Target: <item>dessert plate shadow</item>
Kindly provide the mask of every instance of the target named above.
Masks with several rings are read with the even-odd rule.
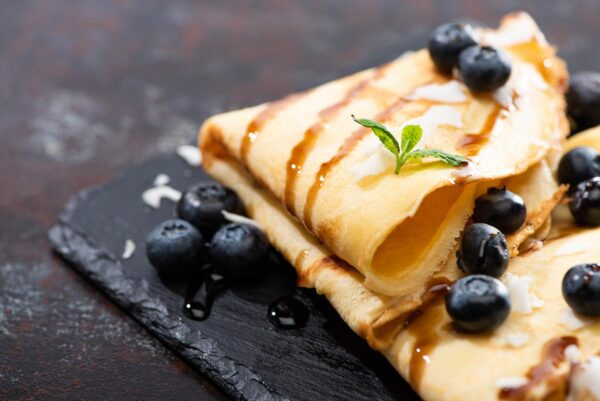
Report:
[[[365,400],[420,400],[409,386],[380,354],[370,349],[364,341],[350,330],[327,301],[312,290],[296,288],[294,269],[274,250],[265,263],[263,277],[249,284],[232,286],[221,292],[215,300],[209,318],[203,321],[191,320],[182,312],[186,282],[161,279],[146,259],[144,245],[147,233],[157,224],[175,215],[175,203],[163,199],[160,209],[151,209],[141,201],[142,192],[151,187],[157,174],[167,174],[171,179],[171,186],[181,191],[193,184],[210,180],[200,168],[191,167],[176,155],[162,155],[128,170],[119,177],[103,186],[83,191],[70,200],[49,234],[53,248],[75,269],[154,335],[232,398],[238,400]],[[267,319],[268,304],[282,296],[291,296],[300,300],[308,307],[310,314],[306,327],[294,330],[277,330]],[[122,258],[126,240],[132,240],[137,247],[129,259]]]

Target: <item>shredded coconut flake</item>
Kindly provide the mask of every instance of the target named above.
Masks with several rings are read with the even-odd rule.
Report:
[[[565,348],[564,353],[565,359],[571,363],[576,364],[574,363],[579,363],[581,358],[580,350],[578,346],[574,344],[571,344]]]
[[[350,167],[349,171],[356,181],[361,181],[364,177],[375,175],[382,173],[392,166],[393,162],[393,157],[391,153],[382,148],[378,148],[373,154],[362,161]]]
[[[425,145],[438,126],[445,126],[443,125],[459,128],[463,126],[462,118],[462,114],[456,107],[444,105],[434,105],[427,110],[423,115],[407,121],[400,126],[397,130],[392,130],[396,137],[400,143],[402,129],[408,125],[421,125],[423,132],[423,136],[417,146],[421,146]]]
[[[501,47],[508,47],[535,40],[541,43],[546,43],[546,39],[533,22],[523,18],[518,18],[511,21],[510,25],[500,31],[481,29],[476,30],[481,42],[486,45]]]
[[[200,166],[202,161],[202,157],[199,148],[194,146],[188,145],[183,145],[178,147],[176,151],[178,155],[186,161],[189,165],[194,166]]]
[[[125,243],[124,250],[122,254],[122,259],[127,259],[131,258],[131,257],[135,251],[136,247],[135,243],[131,240],[127,239]]]
[[[379,150],[382,146],[382,145],[378,138],[373,135],[369,135],[363,142],[364,144],[361,146],[362,150],[362,156],[365,157],[371,156],[375,151]]]
[[[255,220],[248,218],[248,217],[222,210],[222,213],[226,220],[236,223],[247,224],[254,226],[260,229],[262,229],[261,225]]]
[[[505,282],[509,290],[512,304],[512,310],[519,313],[528,314],[532,313],[532,306],[529,291],[529,287],[533,280],[530,276],[518,276],[508,272],[505,279]]]
[[[510,84],[511,83],[507,83],[501,87],[493,92],[492,95],[495,101],[499,104],[504,108],[508,109],[512,106],[513,102],[513,89]]]
[[[158,174],[155,179],[153,185],[156,186],[164,186],[170,183],[170,178],[168,175],[164,174]]]
[[[530,294],[529,298],[531,305],[534,309],[538,309],[543,307],[545,304],[546,303],[535,295],[534,294]]]
[[[600,357],[596,356],[591,356],[586,362],[575,367],[571,376],[567,401],[590,400],[600,400]]]
[[[462,127],[463,125],[461,112],[456,107],[444,105],[433,105],[423,115],[407,121],[400,127],[399,131],[400,133],[405,126],[418,124],[422,126],[425,132],[425,127],[434,128],[441,125],[447,125],[457,127]]]
[[[452,80],[444,84],[430,84],[419,87],[409,96],[406,98],[413,100],[422,99],[446,103],[462,103],[466,101],[467,97],[465,93],[465,86],[457,80]]]
[[[536,37],[532,32],[524,31],[520,32],[516,31],[512,31],[509,33],[505,32],[499,33],[490,32],[486,35],[484,40],[487,44],[496,46],[501,47],[507,47],[518,44],[527,42],[531,40]]]
[[[578,254],[584,252],[588,248],[588,244],[584,243],[576,242],[568,242],[557,249],[554,254],[556,256],[568,256]]]
[[[511,389],[518,388],[527,384],[528,382],[527,378],[515,376],[516,377],[506,377],[498,379],[496,383],[497,387],[501,389],[506,389],[504,388]]]
[[[559,318],[559,323],[565,327],[571,330],[575,331],[580,329],[592,323],[591,319],[586,318],[576,315],[572,309],[567,307],[561,314]]]
[[[148,189],[142,193],[142,199],[145,204],[155,209],[161,208],[160,207],[163,197],[177,203],[181,197],[181,192],[169,186],[159,186]]]
[[[526,333],[511,333],[505,335],[502,337],[498,338],[497,343],[501,345],[507,345],[512,347],[517,348],[521,347],[528,343],[531,337]]]
[[[549,87],[545,80],[544,79],[535,68],[531,65],[527,65],[527,67],[531,69],[533,73],[528,77],[528,82],[534,85],[537,89],[541,90],[545,90]]]
[[[494,100],[506,109],[511,110],[514,105],[519,106],[518,100],[527,93],[532,86],[540,90],[544,90],[548,88],[548,86],[542,77],[532,64],[523,64],[514,67],[514,71],[511,75],[511,77],[507,83],[492,93]],[[514,95],[518,96],[517,100],[514,99]]]
[[[507,344],[508,344],[514,347],[520,347],[526,344],[529,340],[529,335],[525,333],[513,333],[515,334],[508,335],[505,337]]]

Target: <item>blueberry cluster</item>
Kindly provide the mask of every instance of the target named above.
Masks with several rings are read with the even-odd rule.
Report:
[[[465,229],[461,237],[460,247],[457,253],[457,262],[460,269],[468,275],[455,283],[446,296],[446,309],[457,327],[467,332],[480,332],[492,330],[502,324],[509,314],[511,305],[507,287],[497,279],[503,274],[508,265],[510,257],[505,234],[513,233],[523,225],[528,211],[521,197],[505,188],[491,188],[476,200],[472,224]],[[428,43],[429,54],[435,66],[441,73],[449,75],[456,69],[464,84],[473,92],[490,92],[502,87],[508,80],[512,70],[510,58],[504,50],[478,44],[473,26],[463,23],[449,23],[440,26],[433,31]]]
[[[485,195],[480,196],[476,201],[472,224],[465,229],[461,237],[460,247],[457,253],[458,267],[469,275],[457,281],[446,296],[446,309],[457,327],[466,332],[480,332],[493,330],[503,323],[509,313],[511,305],[509,296],[505,286],[498,279],[505,271],[509,262],[509,253],[505,235],[515,232],[523,225],[527,212],[522,198],[504,188],[490,188]],[[558,175],[560,183],[569,185],[571,194],[570,209],[576,224],[583,226],[600,226],[600,155],[593,149],[585,147],[576,148],[565,154],[559,164]],[[600,267],[596,264],[581,264],[571,268],[564,277],[562,285],[563,296],[571,308],[578,313],[590,316],[600,316]]]
[[[466,228],[461,236],[460,247],[457,253],[458,267],[468,275],[454,283],[446,297],[446,309],[457,327],[466,332],[476,333],[494,330],[506,320],[510,311],[511,303],[508,291],[505,285],[497,279],[507,270],[510,257],[505,234],[513,233],[524,224],[527,212],[523,199],[518,195],[504,188],[492,188],[476,199],[474,213],[472,217],[473,223]]]
[[[600,226],[600,154],[594,149],[587,147],[577,147],[566,153],[561,159],[558,169],[558,178],[561,183],[569,185],[569,192],[571,196],[569,207],[576,224],[581,226],[590,227]],[[595,264],[581,264],[572,267],[563,278],[562,289],[563,295],[566,301],[573,310],[583,315],[600,316],[600,267]]]
[[[243,210],[241,202],[234,192],[216,183],[201,183],[190,188],[184,193],[177,205],[178,219],[170,219],[160,224],[149,233],[146,242],[146,251],[148,259],[161,275],[190,275],[210,262],[217,273],[233,280],[246,279],[257,273],[259,264],[269,251],[269,244],[263,232],[253,225],[242,223],[226,223],[222,210],[240,214]]]
[[[446,309],[457,327],[466,332],[481,332],[493,330],[503,323],[510,311],[511,304],[509,295],[505,285],[497,279],[505,272],[509,262],[509,253],[505,235],[517,231],[525,221],[527,211],[522,198],[504,188],[490,188],[487,193],[476,200],[472,222],[463,232],[457,256],[458,267],[468,275],[457,281],[446,295]],[[449,23],[440,26],[433,31],[428,44],[429,54],[436,68],[442,73],[449,75],[456,70],[466,86],[474,92],[488,92],[498,89],[508,81],[511,73],[511,63],[507,54],[500,49],[478,45],[472,25],[462,23]],[[580,147],[565,154],[559,164],[558,175],[560,183],[568,185],[571,198],[569,206],[575,222],[581,226],[600,226],[600,154],[592,148]],[[600,73],[584,72],[571,76],[567,98],[568,110],[574,132],[600,124]],[[600,316],[600,267],[595,264],[583,264],[572,267],[564,277],[562,287],[564,297],[573,310],[584,315]]]
[[[429,53],[434,64],[439,71],[449,75],[457,68],[460,76],[466,86],[471,90],[477,92],[487,92],[496,90],[507,82],[511,73],[511,62],[507,53],[500,49],[488,46],[482,46],[478,44],[474,34],[474,30],[471,25],[462,23],[447,23],[436,28],[429,39],[428,46]]]
[[[564,155],[559,163],[558,172],[558,176],[560,183],[569,185],[569,191],[571,195],[570,208],[572,214],[577,224],[583,226],[600,226],[600,156],[596,150],[588,147],[578,147],[571,150]]]

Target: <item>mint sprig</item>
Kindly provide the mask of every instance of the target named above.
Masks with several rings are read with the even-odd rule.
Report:
[[[405,152],[401,148],[396,139],[394,135],[383,125],[372,120],[366,119],[356,119],[354,115],[352,117],[355,121],[363,126],[371,129],[387,150],[388,149],[395,156],[396,162],[396,168],[395,173],[398,174],[403,163],[400,159],[400,154]],[[404,139],[403,141],[402,141],[404,146]]]
[[[429,157],[437,158],[449,165],[456,167],[466,165],[469,161],[461,155],[450,154],[440,150],[436,149],[419,149],[411,152],[408,157],[411,158],[417,158],[417,159]]]
[[[462,156],[448,153],[438,149],[414,149],[421,139],[423,133],[421,125],[408,125],[403,128],[402,132],[401,143],[399,144],[394,135],[383,125],[375,121],[368,119],[358,119],[352,114],[354,121],[363,126],[371,129],[384,146],[387,149],[394,155],[396,163],[395,170],[395,174],[399,174],[402,167],[407,161],[415,159],[432,158],[436,158],[449,165],[455,167],[467,164],[468,160]]]

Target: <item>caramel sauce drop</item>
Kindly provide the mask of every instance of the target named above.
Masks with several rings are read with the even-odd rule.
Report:
[[[565,361],[565,357],[564,353],[566,348],[570,345],[578,345],[577,337],[565,336],[550,340],[545,344],[540,363],[530,369],[527,375],[528,382],[520,387],[512,388],[502,388],[499,393],[499,398],[515,401],[526,401],[529,390],[541,383],[546,379],[552,376],[553,372]]]
[[[323,129],[325,124],[320,122],[315,124],[306,131],[301,142],[296,145],[292,150],[291,155],[287,163],[286,172],[286,178],[283,198],[283,202],[288,211],[294,215],[295,194],[296,182],[302,171],[303,164],[307,158],[310,151],[313,149],[319,134]]]
[[[310,251],[307,249],[300,251],[296,256],[293,264],[297,269],[302,265],[305,260],[309,255]]]

